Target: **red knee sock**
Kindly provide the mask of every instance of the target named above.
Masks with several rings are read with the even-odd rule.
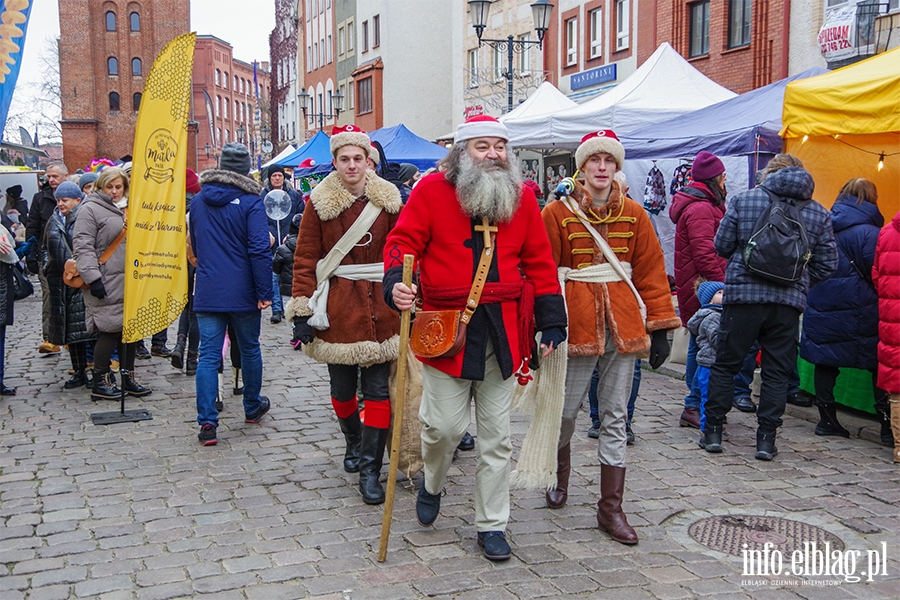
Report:
[[[390,400],[374,400],[364,399],[365,419],[364,425],[378,429],[387,429],[390,427],[391,413]]]
[[[354,396],[351,400],[345,401],[340,401],[332,397],[331,399],[334,410],[338,418],[343,419],[347,418],[357,412],[358,408],[358,397]]]

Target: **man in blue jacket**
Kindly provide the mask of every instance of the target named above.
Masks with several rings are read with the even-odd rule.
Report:
[[[700,444],[708,452],[722,452],[722,423],[731,408],[734,396],[734,379],[752,345],[758,340],[762,348],[762,381],[757,418],[758,422],[756,459],[770,461],[778,453],[775,445],[776,429],[781,426],[788,390],[788,380],[797,360],[797,342],[800,315],[805,311],[809,288],[830,277],[837,267],[837,253],[830,213],[819,203],[811,201],[800,210],[811,256],[800,280],[788,285],[772,283],[751,272],[745,264],[742,252],[753,233],[757,221],[772,200],[764,188],[794,204],[811,199],[815,185],[812,177],[792,155],[778,155],[767,168],[761,186],[738,195],[729,203],[714,240],[716,252],[727,259],[723,304],[715,362],[710,373],[706,425]]]
[[[197,260],[193,305],[200,331],[200,354],[196,377],[198,419],[201,429],[198,438],[203,445],[215,445],[218,417],[215,402],[218,391],[218,369],[227,326],[231,323],[236,334],[243,368],[245,423],[258,423],[270,407],[269,398],[260,395],[262,380],[262,361],[259,343],[260,311],[272,305],[271,254],[267,218],[258,183],[249,177],[251,162],[249,152],[243,144],[229,143],[222,150],[219,169],[205,171],[201,176],[202,191],[192,199],[190,210],[190,241]]]

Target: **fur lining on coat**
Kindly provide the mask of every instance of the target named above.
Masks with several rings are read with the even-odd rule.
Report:
[[[201,172],[199,179],[201,185],[212,183],[217,183],[234,186],[249,194],[259,195],[262,190],[262,186],[257,182],[248,176],[244,176],[232,171],[216,169],[211,169]]]
[[[357,200],[342,184],[336,172],[332,172],[313,189],[310,196],[310,201],[321,221],[329,221],[335,219],[352,205]],[[399,191],[395,185],[378,177],[373,171],[366,171],[365,195],[370,202],[390,214],[398,214],[403,205]]]
[[[309,297],[302,296],[300,297],[292,297],[289,302],[285,306],[285,313],[288,321],[292,321],[294,317],[309,317],[314,313],[309,307]]]
[[[317,337],[310,343],[303,346],[304,352],[311,358],[319,362],[331,364],[358,365],[362,367],[366,367],[396,360],[399,355],[399,335],[395,335],[382,342],[364,341],[352,343],[333,343],[324,341]]]

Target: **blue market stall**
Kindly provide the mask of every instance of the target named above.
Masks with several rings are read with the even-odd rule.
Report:
[[[396,163],[409,163],[414,165],[421,171],[434,167],[449,152],[446,148],[418,136],[400,123],[398,126],[379,129],[368,134],[371,139],[380,143],[389,162]]]

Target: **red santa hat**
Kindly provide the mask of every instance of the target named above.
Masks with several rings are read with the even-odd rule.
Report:
[[[600,153],[605,153],[609,154],[613,157],[617,164],[618,169],[621,170],[625,159],[625,151],[623,146],[616,135],[612,130],[601,130],[585,135],[582,139],[581,144],[576,151],[575,155],[577,168],[581,170],[589,158],[594,155]]]
[[[309,157],[301,162],[298,166],[298,168],[310,168],[316,166],[316,164],[313,158]]]
[[[376,146],[372,143],[368,149],[369,157],[374,163],[377,167],[380,163],[380,154]]]
[[[350,124],[333,128],[330,143],[330,149],[333,156],[337,153],[338,149],[344,146],[349,145],[357,146],[368,152],[368,149],[371,145],[371,141],[366,132],[357,126]]]
[[[506,126],[494,117],[487,115],[479,115],[470,118],[458,126],[455,141],[457,143],[480,137],[494,137],[509,141],[509,134]]]

